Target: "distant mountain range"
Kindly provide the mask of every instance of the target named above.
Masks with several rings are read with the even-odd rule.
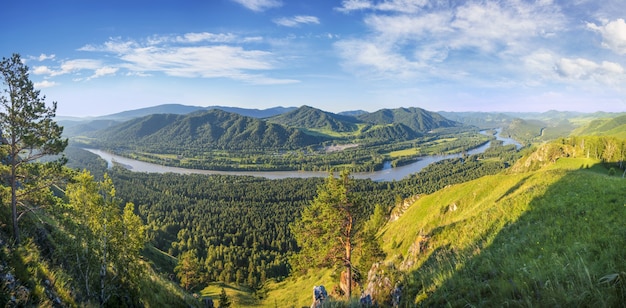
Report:
[[[439,114],[418,108],[385,109],[372,113],[358,112],[357,116],[340,115],[307,106],[296,108],[279,107],[263,110],[232,108],[227,111],[220,108],[197,108],[179,105],[164,105],[156,107],[130,111],[108,116],[66,127],[66,135],[90,137],[94,146],[131,150],[140,148],[145,151],[167,154],[181,153],[181,149],[191,149],[195,151],[218,150],[283,150],[301,148],[332,140],[343,140],[343,142],[394,142],[414,139],[432,130],[444,128],[460,127],[462,124],[445,118]],[[114,119],[132,118],[122,122]],[[261,118],[272,114],[271,117]]]
[[[328,140],[345,139],[378,142],[390,142],[414,139],[432,130],[459,127],[464,125],[485,128],[506,127],[514,124],[514,129],[508,129],[510,136],[529,139],[540,132],[546,137],[562,135],[576,127],[567,119],[576,118],[579,123],[588,123],[599,118],[615,118],[620,114],[588,114],[554,111],[542,113],[435,112],[414,107],[408,108],[383,109],[373,112],[367,112],[362,110],[350,111],[335,114],[308,106],[297,107],[276,107],[265,109],[252,109],[218,106],[202,107],[173,104],[166,104],[98,117],[81,119],[69,119],[59,118],[59,123],[65,127],[65,136],[93,136],[102,146],[113,147],[134,144],[145,148],[155,144],[169,144],[171,148],[190,147],[212,149],[264,149],[268,148],[288,149],[312,145]],[[587,131],[592,132],[611,127],[616,131],[624,127],[619,123],[594,122]],[[524,124],[524,129],[520,129],[520,123]],[[520,132],[531,135],[525,137]]]

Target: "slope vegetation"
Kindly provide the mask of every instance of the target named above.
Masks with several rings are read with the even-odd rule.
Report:
[[[430,130],[438,128],[455,127],[460,125],[459,123],[445,118],[437,113],[424,110],[424,109],[412,107],[410,108],[384,109],[371,113],[359,115],[357,118],[362,121],[368,123],[379,125],[398,124],[402,124],[410,128],[416,132],[426,132]]]
[[[97,134],[100,143],[109,147],[119,147],[126,148],[139,147],[162,153],[177,153],[186,148],[210,150],[209,149],[235,150],[248,149],[287,149],[301,147],[319,143],[321,138],[305,134],[300,130],[256,119],[214,109],[213,110],[197,112],[186,115],[162,114],[155,114],[128,121]]]
[[[576,135],[599,135],[612,136],[622,138],[626,138],[626,115],[622,115],[614,118],[609,118],[593,120],[589,124],[578,129],[572,134]]]
[[[287,126],[294,127],[312,129],[319,129],[328,130],[336,132],[351,132],[358,129],[357,124],[358,122],[354,117],[336,114],[324,111],[308,106],[303,106],[295,110],[272,117],[269,121]]]
[[[404,286],[405,302],[410,305],[443,306],[556,306],[587,306],[591,305],[614,306],[626,301],[626,268],[623,248],[626,244],[623,227],[626,223],[626,195],[623,178],[608,176],[605,168],[598,166],[591,169],[577,169],[581,166],[592,166],[600,161],[583,158],[563,158],[536,171],[490,176],[444,189],[433,194],[421,197],[396,221],[390,223],[381,233],[381,240],[388,255],[386,270],[400,272],[396,276]]]

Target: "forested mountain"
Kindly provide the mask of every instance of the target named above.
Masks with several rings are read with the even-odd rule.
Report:
[[[403,124],[399,123],[387,125],[381,126],[382,125],[375,126],[361,133],[360,137],[366,139],[377,140],[382,141],[395,140],[400,141],[411,140],[422,136],[422,134],[416,132],[409,127]]]
[[[377,125],[402,124],[410,128],[416,132],[427,132],[434,129],[461,126],[460,123],[447,119],[437,113],[424,110],[424,109],[412,107],[410,108],[382,109],[375,112],[364,114],[357,116],[358,119],[364,122]]]
[[[351,132],[358,129],[357,123],[359,122],[355,117],[340,115],[324,111],[308,106],[303,106],[295,110],[267,119],[271,122],[282,124],[287,126],[310,129],[316,129],[327,130],[337,132]]]
[[[509,124],[514,118],[514,117],[502,113],[480,112],[450,112],[440,111],[438,113],[448,119],[468,125],[472,125],[483,129],[503,127]]]
[[[70,137],[85,135],[93,132],[111,127],[121,123],[120,121],[103,119],[104,120],[83,121],[73,122],[69,124],[66,122],[61,122],[64,126],[63,136]]]
[[[588,124],[579,128],[572,133],[575,135],[607,135],[614,136],[622,138],[626,138],[626,115],[622,115],[614,118],[608,118],[593,120]]]
[[[297,148],[319,143],[322,138],[308,135],[297,129],[291,128],[257,119],[226,112],[216,109],[207,111],[200,111],[185,115],[163,114],[156,114],[128,121],[98,133],[95,143],[110,147],[130,148],[140,147],[163,153],[180,153],[183,148],[234,150],[249,149],[288,149]]]

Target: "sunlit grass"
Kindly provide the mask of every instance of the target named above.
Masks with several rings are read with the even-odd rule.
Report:
[[[617,277],[626,271],[623,248],[626,244],[623,227],[626,223],[626,193],[624,180],[617,177],[607,177],[601,167],[586,159],[562,160],[550,168],[530,173],[494,175],[447,188],[427,196],[423,196],[411,206],[401,218],[387,226],[381,233],[383,247],[390,259],[408,270],[406,284],[413,299],[410,304],[425,304],[429,306],[587,306],[592,305],[609,306],[626,301],[626,285],[602,282],[605,277]],[[589,169],[578,170],[581,164],[591,164]]]
[[[263,307],[307,307],[311,305],[314,286],[324,285],[329,294],[332,288],[339,283],[331,277],[333,271],[326,269],[311,269],[307,275],[298,277],[291,277],[281,282],[269,282],[265,284],[268,291],[264,299],[261,303]]]
[[[199,292],[202,297],[208,297],[212,298],[216,308],[220,306],[219,298],[222,289],[224,289],[234,308],[235,307],[250,307],[259,305],[259,301],[252,290],[246,287],[236,285],[217,282],[209,285],[203,289]]]

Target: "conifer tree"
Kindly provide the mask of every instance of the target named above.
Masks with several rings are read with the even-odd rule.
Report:
[[[226,293],[224,288],[222,288],[221,291],[219,298],[219,308],[227,308],[231,306],[231,304],[230,299]]]
[[[174,269],[182,287],[188,291],[194,287],[200,282],[201,278],[201,264],[198,259],[197,253],[195,249],[194,249],[183,252],[180,257],[179,255],[177,266]]]
[[[47,107],[45,103],[45,96],[41,96],[39,90],[35,90],[33,82],[29,80],[28,68],[23,62],[19,54],[15,54],[10,58],[3,58],[0,64],[0,71],[3,83],[2,93],[0,97],[0,138],[3,155],[2,163],[8,167],[3,171],[8,173],[7,178],[11,196],[10,201],[12,215],[13,233],[16,244],[19,244],[20,238],[18,223],[18,204],[28,211],[33,210],[36,206],[30,205],[26,202],[28,198],[49,187],[54,180],[56,174],[60,173],[60,166],[64,164],[64,158],[55,162],[33,166],[29,166],[32,162],[46,155],[55,155],[63,152],[68,143],[67,139],[61,139],[62,129],[54,120],[57,102],[53,102],[51,107]]]
[[[353,180],[347,171],[343,171],[337,179],[332,174],[326,179],[324,184],[318,188],[317,195],[308,207],[303,210],[301,218],[293,223],[290,227],[301,250],[292,263],[296,268],[303,269],[307,266],[314,267],[344,267],[347,273],[347,285],[346,296],[350,299],[352,280],[352,252],[359,235],[359,231],[363,223],[363,217],[362,208],[356,194],[352,190]]]

